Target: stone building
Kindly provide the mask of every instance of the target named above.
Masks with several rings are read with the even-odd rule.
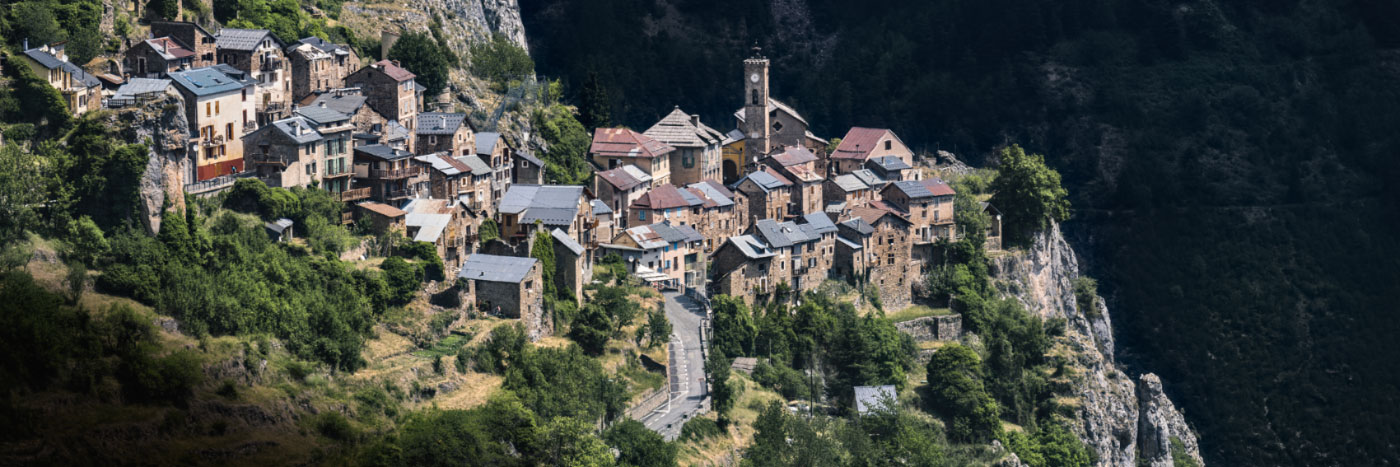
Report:
[[[382,137],[388,120],[367,104],[367,99],[358,88],[343,88],[325,92],[318,95],[306,105],[313,107],[325,107],[349,115],[356,135],[375,134]],[[399,148],[407,151],[407,144]],[[381,142],[376,141],[372,145]]]
[[[393,206],[373,201],[365,201],[355,205],[357,218],[369,218],[374,233],[382,233],[392,231],[405,232],[405,220],[406,212]]]
[[[727,152],[722,170],[725,180],[731,180],[755,167],[758,160],[769,154],[776,148],[784,146],[804,146],[816,152],[824,152],[827,142],[810,133],[808,122],[792,108],[770,97],[769,80],[770,61],[756,50],[753,57],[744,60],[744,106],[734,113],[736,126],[742,137],[741,160],[734,160],[730,155],[734,152]]]
[[[454,157],[459,156],[467,156],[476,154],[475,130],[469,121],[465,113],[453,113],[426,112],[418,114],[413,149],[416,154],[446,153]]]
[[[885,156],[894,156],[903,161],[905,165],[913,167],[913,153],[891,130],[871,128],[853,127],[848,132],[830,156],[834,171],[838,173],[848,173],[865,167],[865,163],[873,158]]]
[[[493,200],[500,200],[504,194],[513,185],[513,163],[512,156],[515,152],[508,141],[499,133],[493,132],[482,132],[475,135],[475,153],[493,169],[491,180]]]
[[[747,198],[741,194],[733,192],[714,180],[708,180],[686,186],[686,189],[703,200],[700,219],[691,225],[705,238],[703,251],[711,253],[730,236],[738,235],[747,230],[749,221],[747,203]]]
[[[343,131],[330,138],[317,129],[320,125],[302,116],[294,116],[264,126],[244,136],[245,158],[246,167],[269,186],[289,188],[320,184],[336,194],[349,188],[350,163],[346,161],[348,155],[343,152],[349,138],[348,131]]]
[[[532,341],[553,333],[552,319],[546,316],[543,305],[543,285],[541,265],[536,259],[528,257],[500,256],[481,254],[474,254],[465,258],[457,277],[468,282],[468,293],[477,308],[491,314],[506,318],[522,320]]]
[[[709,179],[718,180],[720,175],[721,144],[725,135],[700,122],[699,115],[688,115],[678,107],[642,134],[676,149],[669,153],[670,183],[679,186],[683,186]]]
[[[311,122],[322,136],[321,147],[316,150],[320,157],[320,163],[313,167],[313,172],[319,169],[320,188],[341,195],[352,188],[353,174],[353,132],[354,128],[349,115],[324,107],[312,106],[300,108],[294,114]]]
[[[910,239],[915,246],[912,254],[916,264],[922,265],[932,257],[931,245],[940,239],[955,240],[954,208],[953,204],[954,190],[940,179],[933,178],[925,180],[892,182],[881,193],[883,203],[897,210],[911,222]]]
[[[194,68],[195,52],[186,48],[178,42],[168,37],[160,37],[144,40],[134,44],[124,53],[124,66],[130,77],[141,78],[163,78],[171,72]]]
[[[628,227],[629,209],[630,205],[648,191],[651,186],[651,176],[637,166],[629,164],[617,167],[609,170],[597,172],[594,179],[593,192],[595,198],[605,203],[613,214],[614,222],[621,227]]]
[[[695,288],[703,288],[707,268],[703,245],[704,238],[693,227],[663,222],[638,226],[627,229],[613,239],[612,244],[626,247],[640,251],[640,256],[635,265],[629,268],[632,273],[644,276],[655,274],[664,275],[666,279],[652,282],[668,282],[674,285]]]
[[[614,238],[620,228],[616,223],[616,219],[612,210],[607,204],[602,201],[594,198],[590,203],[592,218],[594,225],[591,235],[588,235],[585,242],[590,250],[596,248],[601,244],[609,242]]]
[[[821,211],[824,205],[823,192],[824,177],[820,175],[817,164],[819,159],[811,150],[801,146],[783,146],[781,150],[770,155],[760,162],[773,169],[793,183],[791,201],[793,208],[792,214],[801,214]]]
[[[609,170],[626,165],[635,165],[651,176],[651,183],[653,187],[670,182],[671,172],[669,155],[677,149],[648,136],[625,128],[597,128],[589,150],[591,160],[601,170]]]
[[[998,250],[1002,249],[1002,214],[1000,210],[988,202],[981,202],[980,205],[984,213],[987,214],[989,221],[985,235],[986,236],[985,249],[989,251]]]
[[[411,153],[383,145],[367,145],[353,148],[355,186],[371,188],[371,198],[384,203],[397,205],[418,194],[418,178],[423,171],[419,163],[415,162]]]
[[[863,206],[851,209],[853,217],[837,225],[839,238],[835,245],[834,274],[858,285],[857,281],[873,285],[877,288],[882,303],[886,309],[901,309],[911,304],[913,283],[919,276],[911,263],[911,244],[909,234],[910,222],[894,212],[874,207]]]
[[[250,79],[256,82],[252,97],[258,126],[289,116],[291,99],[291,73],[287,65],[284,52],[285,44],[266,29],[247,29],[225,28],[215,36],[218,63],[231,66],[248,74]]]
[[[468,252],[467,238],[471,230],[471,218],[456,200],[423,198],[410,200],[404,207],[405,215],[405,236],[416,242],[426,242],[434,245],[438,256],[442,259],[445,269],[444,274],[448,276],[455,275]]]
[[[554,273],[554,278],[558,289],[569,292],[576,302],[582,303],[583,297],[583,287],[592,280],[592,262],[589,257],[589,253],[586,248],[563,231],[556,228],[550,232],[553,239],[553,250],[556,269]]]
[[[388,120],[393,120],[412,131],[416,125],[416,116],[419,111],[417,99],[417,87],[414,74],[400,67],[398,63],[387,60],[381,60],[358,70],[345,78],[345,82],[348,87],[358,87],[366,98],[370,107]]]
[[[850,206],[858,206],[879,199],[879,194],[876,187],[867,184],[865,180],[853,174],[841,174],[824,181],[823,195],[827,205],[843,203]]]
[[[44,45],[36,48],[24,50],[22,63],[26,63],[37,77],[59,91],[71,113],[76,116],[101,108],[102,102],[102,82],[78,66],[68,61],[64,46],[59,45]]]
[[[668,184],[655,187],[638,197],[628,208],[628,225],[635,226],[641,226],[665,221],[677,225],[689,225],[702,221],[701,208],[705,201],[691,191]]]
[[[540,185],[513,185],[500,201],[497,214],[501,238],[511,242],[530,241],[539,228],[561,229],[577,241],[588,238],[592,224],[591,209],[582,186]]]
[[[765,295],[773,292],[778,283],[782,282],[780,278],[771,277],[769,273],[777,267],[773,264],[778,261],[778,253],[755,235],[746,234],[729,237],[711,256],[713,276],[710,287],[712,294],[723,294],[742,298],[748,304],[752,304],[758,295]]]
[[[835,254],[837,231],[835,224],[823,213],[811,213],[801,218],[803,224],[791,221],[781,222],[770,219],[762,219],[753,224],[746,235],[730,237],[729,241],[719,247],[712,256],[715,293],[744,296],[746,301],[752,303],[755,294],[769,294],[778,283],[787,284],[793,292],[811,290],[828,278]]]
[[[360,67],[359,58],[351,48],[331,43],[318,37],[310,36],[290,45],[286,51],[292,76],[292,102],[299,102],[315,93],[328,91],[345,87],[345,78]]]
[[[544,184],[545,163],[527,151],[521,150],[519,151],[511,151],[511,159],[513,160],[512,179],[512,184]]]
[[[786,219],[794,212],[790,207],[793,196],[793,183],[777,172],[770,168],[765,167],[760,170],[746,175],[733,185],[735,190],[747,197],[749,206],[749,219]]]
[[[220,71],[218,66],[171,73],[169,77],[182,96],[186,107],[186,117],[193,134],[198,135],[189,141],[194,147],[195,180],[200,181],[244,171],[244,165],[242,138],[247,120],[246,106],[253,91],[250,84],[236,79]]]
[[[215,36],[196,23],[188,22],[164,21],[150,21],[150,37],[166,37],[176,40],[183,48],[194,51],[191,64],[191,68],[202,68],[216,64],[217,42]]]
[[[872,158],[864,163],[864,167],[872,172],[887,182],[892,182],[906,180],[919,180],[919,173],[897,156],[881,156]]]
[[[490,170],[477,156],[453,156],[447,153],[436,153],[413,157],[426,170],[428,183],[427,196],[439,199],[460,199],[471,209],[479,212],[489,205],[489,184]]]

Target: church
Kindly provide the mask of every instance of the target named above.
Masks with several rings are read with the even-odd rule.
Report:
[[[732,184],[746,173],[756,171],[759,160],[788,146],[802,146],[816,154],[821,161],[817,166],[825,168],[827,141],[816,136],[809,131],[809,123],[796,110],[770,96],[770,62],[756,46],[753,57],[744,60],[744,106],[735,112],[735,129],[728,134],[722,149],[722,173],[724,184]]]

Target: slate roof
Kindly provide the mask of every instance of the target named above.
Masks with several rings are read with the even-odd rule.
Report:
[[[838,228],[824,212],[815,212],[806,214],[802,217],[804,221],[804,225],[810,225],[819,234],[823,234],[835,232]]]
[[[843,231],[848,229],[862,236],[868,236],[873,234],[874,230],[873,226],[860,217],[856,217],[845,221],[840,224],[840,227]]]
[[[885,190],[899,190],[912,199],[918,199],[939,196],[950,196],[955,194],[951,187],[939,179],[934,178],[923,180],[907,180],[894,182]]]
[[[858,414],[864,414],[878,410],[888,410],[894,408],[887,405],[897,403],[897,397],[894,385],[883,385],[881,386],[856,386],[854,389],[855,398]]]
[[[624,128],[597,128],[589,150],[590,154],[606,157],[623,157],[654,158],[673,152],[675,148],[646,135]]]
[[[672,225],[665,222],[629,228],[625,232],[629,237],[644,249],[652,249],[661,248],[675,243],[696,242],[703,241],[704,237],[688,225]]]
[[[388,60],[381,60],[371,65],[371,68],[381,71],[390,78],[398,82],[414,79],[416,75],[409,71],[399,66]]]
[[[541,185],[516,184],[510,187],[500,201],[499,212],[506,214],[519,214],[519,223],[530,224],[538,220],[542,221],[545,225],[568,226],[578,214],[579,202],[583,195],[583,186]]]
[[[490,166],[478,156],[471,155],[469,156],[460,156],[455,158],[455,160],[467,166],[473,175],[488,175],[492,173],[492,170]]]
[[[742,253],[747,257],[751,259],[757,259],[773,257],[777,254],[763,242],[753,235],[747,235],[732,236],[727,241],[732,244]]]
[[[886,172],[898,170],[906,170],[912,168],[912,167],[904,162],[901,158],[894,156],[883,156],[879,157],[873,158],[866,162],[866,166],[872,166],[880,169]]]
[[[814,235],[810,229],[805,229],[791,221],[779,223],[771,219],[763,219],[757,221],[754,226],[760,237],[769,245],[774,248],[783,248],[798,244],[819,240],[819,235]]]
[[[304,144],[316,142],[322,140],[322,135],[315,129],[315,125],[307,119],[302,117],[292,117],[280,120],[272,123],[271,127],[292,141],[296,144]]]
[[[112,99],[116,100],[133,99],[137,96],[152,93],[164,93],[173,83],[167,79],[133,78],[118,89]]]
[[[651,176],[634,165],[628,164],[616,168],[601,172],[597,174],[600,178],[609,184],[620,190],[627,190],[644,183],[648,183],[652,180]]]
[[[735,204],[732,192],[713,180],[708,180],[688,185],[687,189],[705,199],[705,208],[730,206]]]
[[[529,152],[521,150],[523,151],[514,151],[513,154],[521,158],[526,160],[539,167],[544,167],[544,163],[539,159]]]
[[[592,210],[592,214],[595,216],[606,214],[612,214],[613,210],[604,202],[598,199],[590,200],[590,205]]]
[[[645,135],[668,145],[679,147],[702,147],[720,143],[724,138],[723,134],[701,123],[697,126],[693,123],[690,115],[676,107],[673,111],[644,132]]]
[[[858,177],[852,174],[843,174],[835,177],[831,180],[837,185],[837,187],[846,192],[851,192],[871,188]]]
[[[342,94],[324,93],[315,98],[315,100],[310,103],[309,107],[318,107],[323,104],[329,109],[343,113],[352,115],[358,112],[361,107],[364,106],[367,98],[363,95],[351,94]]]
[[[391,120],[383,126],[383,128],[381,136],[383,141],[388,142],[406,140],[412,132],[408,128],[404,127],[396,120]]]
[[[284,44],[266,29],[246,29],[224,28],[215,36],[216,42],[216,46],[221,50],[231,50],[250,51],[255,50],[265,37],[271,36],[273,40],[280,49]]]
[[[493,154],[496,144],[502,139],[500,133],[494,132],[481,132],[475,134],[475,146],[476,154],[485,155]]]
[[[886,183],[883,179],[872,171],[865,169],[861,169],[850,172],[850,174],[858,178],[868,186],[873,187]]]
[[[210,67],[216,69],[230,78],[240,82],[247,86],[255,86],[259,83],[246,72],[228,64],[217,64]]]
[[[101,82],[94,76],[88,73],[80,67],[67,61],[59,59],[50,53],[40,48],[35,48],[24,51],[25,55],[39,63],[46,68],[51,69],[61,68],[70,74],[74,80],[81,83],[88,88],[100,86]]]
[[[805,125],[809,125],[805,119],[791,107],[777,100],[770,97],[766,109],[770,113],[775,110],[779,110],[788,114]],[[740,123],[745,121],[744,108],[742,107],[733,113]]]
[[[328,108],[330,107],[309,106],[297,108],[296,113],[319,125],[325,125],[333,123],[346,121],[350,119],[350,115]]]
[[[453,135],[466,121],[466,113],[461,113],[424,112],[417,115],[417,123],[416,134],[423,135]],[[471,123],[466,123],[469,128]]]
[[[683,208],[704,205],[704,200],[692,192],[688,191],[669,184],[662,184],[645,193],[632,203],[631,207],[635,209],[646,209],[657,210]]]
[[[244,88],[245,84],[227,75],[212,66],[198,69],[172,72],[168,75],[174,83],[196,96],[203,97],[240,90]]]
[[[890,129],[882,129],[858,127],[852,127],[831,155],[831,159],[867,159],[872,151],[878,149],[877,144],[887,131],[893,135]]]
[[[442,152],[413,157],[416,160],[428,164],[434,169],[447,176],[452,176],[472,172],[472,167],[456,158],[445,156]]]
[[[512,283],[519,283],[527,277],[537,260],[529,257],[520,257],[479,254],[472,254],[465,259],[458,274],[458,278],[482,281]]]
[[[786,186],[791,186],[792,183],[771,169],[749,173],[731,186],[737,187],[745,180],[752,180],[758,187],[766,192]]]
[[[54,69],[62,67],[67,62],[59,59],[50,53],[39,48],[32,48],[34,49],[25,50],[24,54],[38,63],[48,69]]]
[[[771,155],[770,158],[780,166],[786,167],[818,161],[817,156],[811,151],[805,147],[801,146],[793,146],[789,145],[784,147],[783,151]]]
[[[413,156],[413,154],[381,144],[360,146],[354,148],[356,155],[364,154],[363,155],[387,161],[398,160]]]
[[[195,52],[186,48],[178,42],[168,37],[146,39],[144,42],[159,54],[165,60],[176,60],[194,56]]]
[[[551,231],[550,234],[554,239],[556,241],[563,245],[576,255],[581,256],[583,255],[585,250],[583,246],[576,241],[563,231],[557,228]]]

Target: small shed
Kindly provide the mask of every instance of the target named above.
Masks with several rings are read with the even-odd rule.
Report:
[[[989,202],[980,202],[983,212],[987,214],[989,220],[986,232],[986,243],[984,248],[988,250],[1000,250],[1002,247],[1002,212]]]
[[[293,237],[293,221],[287,218],[279,218],[276,221],[265,223],[265,228],[270,238],[275,242],[285,242],[290,241]]]
[[[897,401],[897,393],[893,385],[882,385],[880,386],[856,386],[854,389],[854,398],[858,414],[865,415],[873,411],[893,410]]]

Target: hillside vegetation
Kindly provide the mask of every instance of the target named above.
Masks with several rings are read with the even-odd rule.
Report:
[[[724,128],[741,100],[740,60],[756,42],[773,62],[774,95],[800,110],[822,137],[840,137],[849,126],[889,126],[917,150],[949,149],[970,160],[995,162],[996,147],[1012,142],[1044,155],[1063,174],[1076,212],[1066,227],[1115,310],[1122,359],[1160,375],[1200,432],[1207,461],[1226,464],[1376,464],[1400,459],[1394,440],[1398,375],[1390,369],[1388,341],[1400,328],[1387,314],[1400,297],[1400,239],[1397,143],[1400,6],[1393,2],[1336,0],[1240,1],[1075,0],[1062,2],[940,0],[925,2],[819,0],[762,2],[677,0],[649,2],[521,0],[536,66],[547,73],[568,77],[585,115],[607,116],[613,123],[644,129],[676,104]]]

